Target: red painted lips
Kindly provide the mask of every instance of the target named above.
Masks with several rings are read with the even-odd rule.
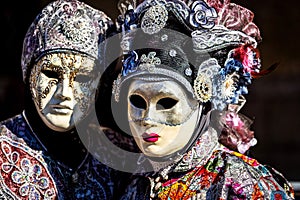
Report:
[[[142,136],[144,141],[147,142],[152,142],[152,143],[157,141],[159,139],[159,135],[155,133],[149,133],[151,134],[145,133],[144,132]]]

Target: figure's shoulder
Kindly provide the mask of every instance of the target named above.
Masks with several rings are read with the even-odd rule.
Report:
[[[285,191],[288,195],[289,196],[293,198],[294,198],[294,189],[292,185],[284,176],[284,175],[272,167],[268,165],[264,165],[272,175],[272,176],[275,180]]]
[[[263,165],[256,159],[241,153],[227,149],[225,148],[224,152],[228,158],[228,163],[229,165],[233,165],[235,162],[237,166],[238,165],[242,166],[246,168],[250,168],[259,169],[260,173],[262,171]],[[267,175],[269,175],[268,172],[263,170],[263,172]]]
[[[55,197],[57,195],[57,191],[55,183],[49,171],[46,163],[41,152],[37,150],[33,149],[20,137],[16,135],[4,125],[0,125],[0,161],[1,165],[0,174],[0,196],[6,199],[22,199],[33,193],[40,199],[40,195],[51,197]],[[34,190],[30,191],[28,189],[27,185],[33,186]],[[28,177],[30,178],[25,180],[24,177]],[[39,188],[39,191],[35,190],[35,188]]]
[[[256,159],[241,153],[227,149],[228,148],[224,148],[218,152],[223,159],[225,160],[224,163],[226,170],[233,172],[234,171],[239,172],[239,174],[246,173],[251,175],[254,179],[258,180],[262,178],[273,177],[274,179],[273,175],[277,175],[277,173],[283,177],[280,173],[273,168],[261,163]]]
[[[294,199],[294,191],[291,184],[287,180],[282,174],[275,169],[261,163],[257,160],[253,158],[240,153],[224,148],[216,152],[223,160],[224,175],[226,179],[231,181],[231,184],[236,184],[244,190],[250,190],[253,197],[265,197],[263,198],[273,197],[276,199],[280,197],[283,199]]]
[[[4,141],[8,140],[13,141],[17,141],[21,140],[17,137],[18,136],[14,134],[12,130],[11,130],[4,124],[0,124],[0,141]]]
[[[17,114],[19,115],[16,115],[12,117],[7,119],[0,122],[0,125],[4,125],[5,126],[10,130],[13,132],[16,132],[13,130],[18,129],[25,129],[26,123],[26,122],[22,114]]]
[[[0,127],[0,148],[2,148],[2,149],[9,146],[20,147],[22,146],[23,147],[26,149],[28,149],[27,144],[26,143],[22,137],[20,137],[17,135],[5,125],[1,124]],[[27,148],[25,148],[26,146]]]
[[[13,137],[14,134],[4,125],[2,124],[0,124],[0,138],[6,137],[10,138]]]
[[[36,139],[32,136],[31,131],[25,119],[22,114],[20,114],[6,120],[0,122],[0,142],[3,143],[7,143],[14,145],[21,146],[36,147]],[[24,148],[27,149],[29,148]]]

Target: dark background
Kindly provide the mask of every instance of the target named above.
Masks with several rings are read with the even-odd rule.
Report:
[[[266,68],[276,62],[280,62],[279,66],[273,73],[255,81],[249,88],[248,102],[242,110],[243,113],[250,117],[255,117],[253,128],[259,143],[253,149],[253,155],[262,163],[267,163],[283,173],[288,180],[293,181],[300,181],[300,138],[299,134],[300,120],[300,59],[299,51],[300,45],[299,39],[300,33],[299,29],[300,15],[299,9],[300,3],[296,0],[288,0],[284,1],[274,0],[235,0],[234,2],[239,4],[251,10],[255,13],[254,21],[260,29],[263,40],[259,47],[261,54],[263,68]],[[21,71],[20,62],[23,39],[28,27],[42,8],[52,1],[45,0],[16,1],[5,1],[1,3],[1,35],[2,43],[1,53],[0,92],[0,121],[15,115],[22,111],[24,104],[24,88]],[[112,1],[97,0],[85,0],[88,4],[103,11],[114,20],[117,15],[116,0]]]

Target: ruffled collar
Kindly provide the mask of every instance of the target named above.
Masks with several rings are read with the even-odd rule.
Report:
[[[182,155],[178,155],[178,156],[171,160],[166,161],[162,162],[150,160],[142,156],[139,160],[143,162],[149,162],[152,170],[146,169],[148,170],[136,170],[140,172],[145,171],[142,174],[136,173],[147,177],[155,177],[161,174],[169,174],[173,172],[183,172],[188,171],[198,166],[204,165],[211,156],[213,152],[217,149],[221,148],[222,145],[218,142],[218,136],[217,132],[213,127],[209,127],[199,138],[196,142],[190,149],[190,150]]]
[[[221,145],[218,141],[218,135],[215,129],[211,127],[209,127],[207,131],[201,135],[194,145],[188,152],[184,154],[182,158],[179,162],[175,164],[176,166],[173,171],[176,172],[182,172],[190,170],[198,166],[204,165],[208,160],[211,156],[213,152],[221,146]]]

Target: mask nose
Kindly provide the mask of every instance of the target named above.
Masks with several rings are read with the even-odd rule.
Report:
[[[63,77],[61,81],[58,85],[57,94],[56,93],[57,98],[61,99],[62,100],[71,100],[72,93],[72,89],[70,85],[70,81],[68,76],[67,75],[63,75]]]
[[[155,106],[154,106],[150,104],[148,108],[146,109],[145,114],[142,120],[142,125],[145,126],[155,126],[155,124],[156,124],[154,120],[155,118],[155,113],[156,109]]]

